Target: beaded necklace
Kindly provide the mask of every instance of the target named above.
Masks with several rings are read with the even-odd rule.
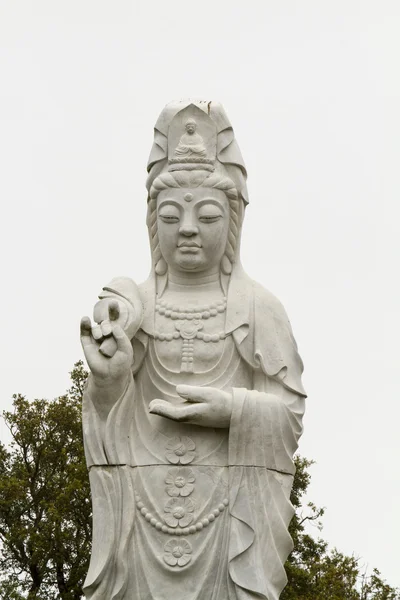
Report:
[[[175,339],[183,339],[181,358],[181,371],[193,372],[194,340],[195,338],[203,341],[207,343],[212,342],[216,343],[226,338],[225,331],[213,334],[207,334],[202,332],[203,326],[203,320],[207,320],[225,312],[227,305],[227,300],[225,295],[222,300],[208,305],[197,307],[195,309],[169,304],[164,300],[157,302],[155,308],[156,312],[165,317],[176,321],[175,326],[176,332],[167,334],[155,332],[154,337],[156,340],[169,342]]]
[[[155,309],[158,313],[174,320],[180,320],[185,319],[192,320],[207,319],[211,317],[217,316],[217,314],[225,312],[227,304],[227,300],[225,295],[222,300],[208,305],[197,307],[196,309],[177,306],[178,305],[169,304],[164,300],[157,301]]]

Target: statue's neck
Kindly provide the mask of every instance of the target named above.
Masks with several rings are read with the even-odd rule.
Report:
[[[215,283],[219,283],[219,271],[205,274],[188,273],[188,274],[180,272],[180,273],[169,272],[168,279],[169,287],[178,285],[179,286],[202,286],[208,284]]]
[[[200,274],[173,273],[169,272],[168,277],[168,284],[166,289],[166,293],[179,294],[183,294],[187,296],[191,296],[194,294],[204,294],[217,292],[221,292],[220,277],[219,270],[214,273]]]

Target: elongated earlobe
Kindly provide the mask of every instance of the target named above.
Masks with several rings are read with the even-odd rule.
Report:
[[[166,261],[165,262],[164,258],[160,258],[155,267],[155,271],[157,275],[165,275],[168,269]]]
[[[226,254],[223,255],[221,262],[221,268],[222,272],[226,275],[230,275],[232,271],[232,264],[230,260]]]

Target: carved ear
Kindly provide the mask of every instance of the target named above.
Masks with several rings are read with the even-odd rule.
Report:
[[[165,275],[167,271],[168,267],[166,262],[162,256],[159,261],[157,263],[155,267],[155,271],[157,275]]]
[[[230,260],[226,254],[224,254],[221,261],[221,268],[222,272],[226,275],[230,275],[232,271],[232,264]]]

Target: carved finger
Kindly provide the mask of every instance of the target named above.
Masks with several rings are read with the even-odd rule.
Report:
[[[178,422],[186,422],[191,421],[199,417],[197,407],[191,406],[175,406],[166,401],[160,399],[156,399],[151,401],[149,407],[149,412]]]
[[[101,341],[103,338],[103,334],[100,325],[96,325],[92,327],[92,334],[93,338],[97,341]]]
[[[114,321],[119,319],[120,314],[120,310],[118,301],[114,300],[112,300],[111,302],[110,300],[108,307],[109,317],[110,321]]]
[[[112,328],[111,324],[109,320],[104,320],[100,325],[103,337],[108,337],[112,335]]]
[[[91,321],[89,317],[86,316],[81,319],[80,326],[80,332],[82,345],[85,347],[89,345],[93,344],[92,334],[92,330]]]
[[[99,350],[102,355],[108,358],[112,358],[118,349],[116,340],[112,337],[109,337],[104,340],[100,346]]]
[[[101,299],[94,307],[93,314],[93,318],[95,322],[99,324],[104,320],[108,319],[109,315],[108,310],[108,303],[106,299]]]
[[[204,402],[209,403],[223,400],[225,396],[229,395],[225,392],[212,387],[206,387],[183,385],[178,385],[176,388],[177,393],[188,402],[195,403]]]
[[[112,332],[115,340],[117,344],[117,350],[125,354],[129,354],[133,352],[131,342],[124,331],[119,325],[115,325]]]

